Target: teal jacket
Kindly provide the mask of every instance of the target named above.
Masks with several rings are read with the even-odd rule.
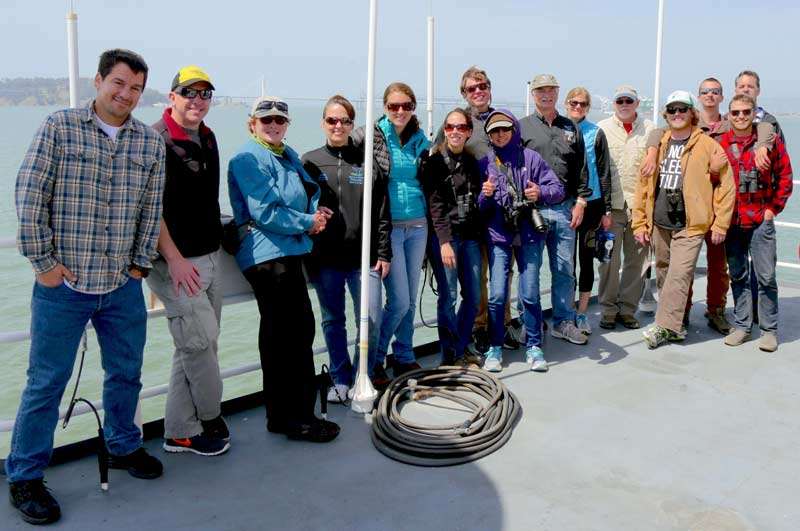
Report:
[[[320,192],[318,185],[306,173],[296,152],[287,146],[283,156],[276,155],[251,138],[228,163],[228,183],[230,202],[237,225],[253,221],[253,228],[243,241],[235,259],[242,271],[256,264],[282,257],[307,254],[311,251],[312,241],[307,232],[314,224],[313,214],[317,209]]]
[[[377,123],[378,128],[381,132],[390,156],[390,165],[388,183],[389,202],[392,220],[398,221],[425,217],[427,212],[425,198],[418,174],[418,162],[420,155],[428,148],[429,143],[421,129],[417,130],[402,147],[393,126],[387,117],[383,116]]]

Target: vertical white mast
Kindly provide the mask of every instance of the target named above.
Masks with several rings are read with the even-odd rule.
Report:
[[[530,114],[531,92],[531,83],[529,80],[526,84],[526,88],[525,109],[525,116],[531,115]]]
[[[80,96],[79,91],[79,73],[78,54],[77,13],[74,12],[74,4],[71,0],[70,5],[70,11],[67,15],[67,30],[69,89],[70,108],[78,108]]]
[[[433,138],[433,132],[434,88],[434,18],[432,15],[427,17],[427,136],[431,141]]]
[[[653,122],[657,125],[659,116],[659,95],[661,79],[662,48],[663,44],[663,27],[664,5],[664,0],[659,0],[658,15],[657,40],[655,74],[655,82],[653,106]]]
[[[370,276],[370,256],[372,209],[374,118],[375,97],[374,92],[374,79],[377,9],[377,0],[370,0],[367,84],[367,102],[366,111],[364,163],[365,175],[363,193],[361,267],[361,287],[359,333],[359,366],[351,406],[352,410],[359,413],[368,413],[372,411],[377,394],[368,376]]]

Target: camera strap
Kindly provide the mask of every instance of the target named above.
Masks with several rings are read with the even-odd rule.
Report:
[[[455,197],[457,201],[459,195],[456,186],[454,177],[463,167],[461,159],[463,155],[459,156],[457,160],[453,160],[450,156],[450,152],[445,145],[441,151],[441,153],[444,161],[448,169],[448,175],[445,180],[449,180]],[[472,192],[470,183],[468,178],[464,174],[464,179],[467,189],[467,194],[471,194]]]
[[[506,181],[508,193],[514,203],[516,203],[519,199],[520,193],[513,176],[513,168],[510,175],[506,172],[508,168],[503,164],[499,157],[495,154],[495,161],[498,169]],[[521,145],[519,146],[518,155],[518,166],[522,167],[524,163],[524,159]]]

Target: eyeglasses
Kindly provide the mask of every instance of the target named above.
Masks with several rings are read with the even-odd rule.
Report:
[[[477,84],[465,87],[466,92],[472,94],[478,90],[483,91],[489,90],[491,87],[490,83],[486,82],[482,82]]]
[[[265,110],[277,109],[279,111],[286,113],[289,111],[288,105],[286,102],[278,101],[273,101],[267,100],[259,103],[254,112],[254,114],[260,111]]]
[[[210,89],[204,89],[200,90],[193,88],[184,87],[175,92],[187,99],[192,99],[199,96],[202,100],[207,100],[211,99],[213,95],[213,91]]]
[[[740,114],[745,117],[750,116],[754,110],[750,109],[743,109],[741,110],[731,110],[730,109],[729,114],[734,117],[738,117]]]
[[[446,132],[450,132],[454,131],[465,132],[471,129],[468,124],[456,124],[446,123],[444,127]]]
[[[699,94],[701,95],[705,95],[710,93],[716,95],[720,95],[722,94],[722,90],[723,89],[714,87],[715,88],[703,88],[699,90]]]
[[[567,100],[569,101],[567,102],[571,107],[575,107],[588,108],[590,104],[589,103],[588,101]]]
[[[619,105],[623,105],[623,104],[627,105],[631,105],[636,101],[630,98],[619,98],[615,100],[615,104]]]
[[[326,117],[325,122],[329,125],[334,126],[338,123],[341,123],[345,127],[353,125],[353,120],[347,117],[342,118],[330,117]]]
[[[666,109],[666,113],[670,115],[672,115],[676,113],[687,113],[689,109],[689,106],[683,106],[667,107]]]
[[[282,116],[266,116],[258,118],[260,122],[265,125],[269,125],[274,122],[278,125],[283,125],[287,123],[288,119]]]
[[[415,110],[415,103],[408,101],[409,102],[397,103],[387,103],[386,106],[388,110],[392,112],[398,112],[401,108],[405,111],[409,112]]]
[[[507,133],[513,131],[513,128],[509,127],[501,126],[494,128],[488,133],[491,135],[501,132],[503,133]]]

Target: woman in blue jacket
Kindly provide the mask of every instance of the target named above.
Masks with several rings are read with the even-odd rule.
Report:
[[[268,432],[285,434],[291,439],[326,443],[338,435],[340,426],[314,416],[316,398],[315,371],[312,347],[315,331],[315,322],[302,269],[302,260],[312,249],[310,235],[324,230],[328,215],[317,209],[319,188],[304,170],[296,152],[282,142],[289,124],[288,105],[277,97],[261,97],[254,103],[249,122],[251,138],[229,162],[228,181],[230,200],[236,223],[240,225],[249,224],[251,229],[242,242],[236,257],[237,262],[254,291],[260,314],[259,343]]]

